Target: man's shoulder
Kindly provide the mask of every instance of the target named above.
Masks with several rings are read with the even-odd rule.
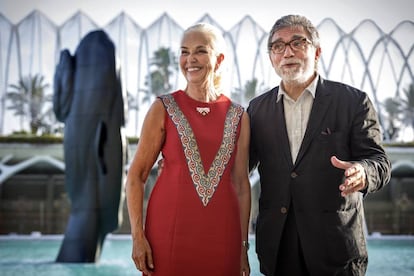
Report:
[[[355,107],[364,102],[369,101],[369,97],[367,93],[349,84],[337,81],[329,80],[322,79],[320,82],[316,92],[316,97],[321,97],[328,96],[332,97],[333,101],[341,103],[341,106],[350,105]]]
[[[320,78],[320,82],[318,88],[327,89],[334,92],[340,92],[345,90],[348,91],[355,93],[366,93],[359,89],[349,84],[342,82]]]
[[[271,102],[274,97],[274,99],[275,101],[277,96],[278,90],[278,86],[275,87],[257,96],[251,100],[250,101],[249,106],[258,105],[259,105],[262,103],[266,103]]]

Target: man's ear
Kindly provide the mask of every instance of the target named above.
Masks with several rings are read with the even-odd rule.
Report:
[[[316,62],[320,59],[322,51],[321,47],[317,47],[319,48],[316,48],[315,56],[315,60]]]

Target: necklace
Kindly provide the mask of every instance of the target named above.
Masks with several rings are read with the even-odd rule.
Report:
[[[196,107],[196,111],[202,115],[205,116],[210,112],[210,108],[208,107]]]
[[[196,111],[203,116],[206,116],[210,111],[210,107],[206,106],[208,107],[196,107]],[[202,100],[195,98],[191,97],[186,89],[185,91],[184,89],[184,92],[186,95],[194,100],[198,101],[202,101]]]

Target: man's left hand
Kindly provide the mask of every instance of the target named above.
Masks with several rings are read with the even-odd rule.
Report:
[[[346,196],[350,194],[355,192],[360,191],[366,188],[366,176],[365,171],[362,165],[356,162],[354,163],[340,160],[335,156],[331,156],[331,162],[334,167],[344,170],[344,181],[340,184],[339,188],[342,196]]]

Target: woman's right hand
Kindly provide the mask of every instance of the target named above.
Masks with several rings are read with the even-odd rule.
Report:
[[[132,258],[135,264],[136,268],[144,274],[149,275],[151,275],[153,270],[154,270],[154,266],[151,247],[148,241],[145,236],[146,235],[142,235],[144,236],[133,238]]]

